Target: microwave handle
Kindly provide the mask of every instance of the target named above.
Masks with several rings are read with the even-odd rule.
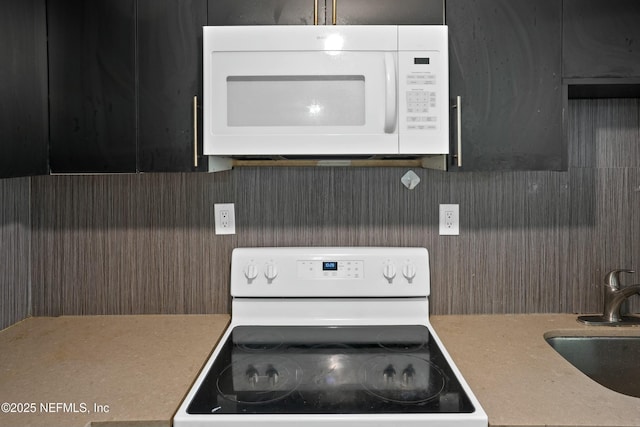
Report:
[[[389,52],[385,52],[385,57],[384,61],[385,65],[385,116],[384,133],[392,133],[395,131],[397,120],[396,80],[396,68],[393,53]]]

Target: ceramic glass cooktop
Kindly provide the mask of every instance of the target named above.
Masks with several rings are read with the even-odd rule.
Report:
[[[334,327],[282,326],[241,326],[234,328],[224,344],[187,410],[191,414],[319,414],[396,413],[472,413],[474,408],[426,326],[411,326],[348,326]]]

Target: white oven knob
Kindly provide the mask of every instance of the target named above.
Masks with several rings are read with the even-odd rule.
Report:
[[[396,276],[396,267],[394,263],[393,262],[389,262],[384,265],[383,270],[383,276],[387,279],[389,283],[392,283],[393,278]]]
[[[278,273],[277,267],[275,263],[271,262],[270,262],[266,264],[266,265],[264,274],[270,284],[276,277],[277,277]]]
[[[245,276],[249,282],[252,282],[258,275],[258,270],[257,266],[253,263],[249,263],[245,268],[244,272]]]
[[[403,267],[402,271],[403,275],[407,280],[409,283],[413,283],[412,282],[415,277],[416,273],[416,268],[414,264],[412,263],[408,263],[403,266]]]

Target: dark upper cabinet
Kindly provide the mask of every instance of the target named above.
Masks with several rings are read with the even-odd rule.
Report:
[[[194,116],[199,110],[194,104],[194,96],[202,99],[202,28],[207,18],[207,0],[50,0],[48,9],[49,33],[51,126],[50,131],[50,152],[51,170],[55,173],[101,173],[150,171],[185,171],[198,170],[195,166]]]
[[[0,68],[0,178],[44,174],[48,173],[48,150],[47,69],[45,0],[3,0],[0,5],[0,57],[2,61]]]
[[[194,115],[201,119],[201,110],[193,106],[193,95],[198,95],[201,104],[202,85],[201,25],[312,24],[314,20],[313,0],[47,0],[47,24],[43,25],[42,0],[3,2],[0,32],[2,39],[14,40],[18,33],[25,44],[7,43],[0,45],[4,57],[11,58],[12,68],[3,67],[0,128],[3,138],[1,163],[3,176],[46,173],[47,83],[43,75],[47,58],[42,46],[43,28],[48,28],[49,88],[49,161],[53,173],[164,171],[185,171],[207,169],[200,157],[200,168],[194,168]],[[446,14],[450,37],[450,98],[461,96],[463,170],[510,170],[563,169],[566,164],[566,150],[563,135],[562,43],[571,39],[568,27],[562,39],[562,0],[446,0]],[[335,12],[338,24],[441,24],[443,0],[338,0]],[[636,56],[634,24],[609,25],[623,31],[615,40],[626,40],[627,50]],[[318,1],[318,23],[330,25],[334,10],[332,0]],[[582,13],[577,5],[604,4],[593,0],[565,0],[565,25],[570,26],[571,10]],[[638,9],[633,0],[615,0],[606,6],[623,4]],[[601,22],[609,15],[604,11],[592,14]],[[571,56],[565,51],[565,74]],[[457,127],[452,125],[453,140],[457,139]],[[29,23],[25,28],[18,28],[17,22]],[[594,63],[611,61],[603,56]],[[33,55],[19,54],[31,50]]]
[[[208,25],[214,26],[231,25],[314,25],[314,0],[209,0],[208,13]],[[319,0],[318,4],[317,17],[319,24],[323,24],[325,11],[324,0]]]
[[[640,77],[640,0],[563,0],[563,78],[619,78]]]
[[[116,172],[136,172],[135,53],[135,0],[49,0],[47,4],[49,44],[50,156],[51,171],[55,173]]]
[[[640,97],[640,1],[634,0],[563,0],[563,78],[568,87],[568,98],[611,98]]]
[[[566,168],[566,148],[563,136],[563,92],[561,78],[561,60],[562,2],[558,0],[446,0],[446,14],[450,40],[449,50],[450,64],[450,96],[455,104],[457,95],[461,97],[461,130],[457,129],[456,110],[452,110],[452,141],[456,141],[459,133],[462,140],[462,170],[561,170]]]
[[[443,0],[336,0],[318,0],[317,5],[317,24],[322,25],[329,24],[350,25],[415,25],[442,24],[444,20],[444,5]],[[208,25],[314,25],[314,0],[209,0]]]
[[[326,0],[326,13],[325,22],[333,25],[335,17],[335,24],[342,25],[434,25],[444,24],[444,0]]]
[[[143,171],[175,171],[206,170],[206,165],[201,156],[202,151],[201,144],[195,144],[194,136],[202,135],[201,109],[194,105],[193,99],[195,95],[199,106],[202,101],[202,26],[207,25],[207,0],[138,0],[137,12],[138,110],[138,170]],[[197,163],[201,168],[196,168],[194,147],[199,150]],[[196,124],[194,120],[194,114],[199,116]],[[194,126],[200,129],[194,133]]]

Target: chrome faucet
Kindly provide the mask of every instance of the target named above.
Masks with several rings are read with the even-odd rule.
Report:
[[[640,283],[623,288],[620,284],[620,273],[634,273],[633,270],[623,270],[615,270],[611,271],[606,275],[604,287],[604,304],[603,315],[599,316],[579,316],[578,320],[583,323],[593,325],[607,325],[612,326],[634,324],[640,324],[640,317],[628,316],[622,316],[620,312],[622,304],[626,299],[635,294],[640,292]]]

